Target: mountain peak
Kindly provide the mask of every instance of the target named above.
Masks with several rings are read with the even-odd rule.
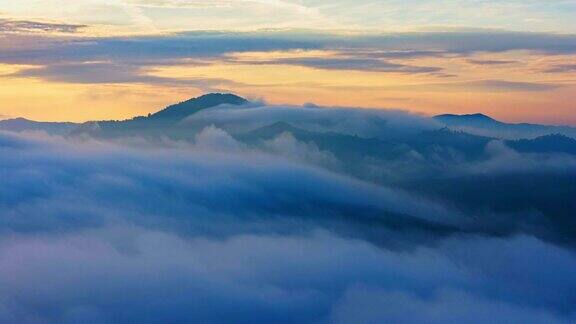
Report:
[[[223,104],[240,105],[244,104],[248,102],[246,99],[231,93],[210,93],[185,101],[188,102],[192,101],[197,102],[202,102],[208,104],[220,105]]]
[[[473,114],[464,114],[460,115],[456,114],[444,114],[436,116],[435,117],[435,118],[440,119],[451,119],[470,120],[474,120],[481,121],[479,120],[488,121],[496,121],[496,120],[484,114],[480,113],[475,113]]]
[[[29,122],[31,123],[36,121],[31,120],[21,117],[17,117],[15,118],[8,118],[1,121],[4,122],[14,122],[19,123],[24,122],[28,123]]]
[[[479,120],[483,120],[494,121],[496,120],[484,114],[480,113],[474,113],[476,114],[461,115],[461,117],[466,118],[474,119]]]
[[[462,115],[452,114],[445,114],[436,116],[433,118],[443,123],[447,126],[478,126],[485,125],[483,126],[500,124],[500,122],[484,114],[480,113],[473,114],[466,114]]]
[[[248,100],[236,95],[228,93],[210,93],[169,106],[158,112],[153,114],[148,118],[170,120],[181,120],[192,114],[201,110],[222,105],[234,105],[239,106],[248,103]]]

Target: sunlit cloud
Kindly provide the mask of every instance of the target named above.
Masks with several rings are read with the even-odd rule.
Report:
[[[15,20],[0,18],[0,33],[3,33],[40,32],[73,33],[77,32],[83,28],[87,27],[86,25],[68,24],[56,23],[52,23],[35,21],[19,20]]]
[[[500,118],[511,118],[510,105],[513,101],[518,114],[537,114],[536,103],[556,106],[558,119],[568,118],[570,89],[574,82],[570,77],[570,59],[576,55],[576,36],[565,28],[561,34],[553,28],[546,31],[524,28],[525,20],[518,17],[540,10],[562,17],[557,8],[570,8],[570,2],[558,1],[555,6],[533,2],[510,2],[505,5],[494,1],[450,3],[379,1],[338,1],[327,3],[320,1],[103,1],[81,0],[65,6],[58,0],[18,2],[2,6],[0,63],[10,67],[0,82],[19,82],[34,90],[40,82],[60,87],[76,86],[83,87],[123,84],[133,89],[137,86],[159,88],[166,94],[185,93],[182,88],[189,87],[189,95],[211,90],[235,92],[252,96],[264,96],[270,101],[299,104],[311,100],[330,105],[359,105],[377,108],[400,105],[404,108],[431,114],[447,109],[453,112],[493,109]],[[457,11],[468,12],[475,5],[488,8],[494,18],[490,26],[472,21],[467,25],[447,24],[443,17],[462,17]],[[373,28],[372,24],[382,21],[370,14],[376,12],[392,22],[400,17],[406,21],[395,28]],[[508,21],[517,25],[499,26],[497,21],[501,15],[513,11],[521,13]],[[353,13],[360,11],[366,14],[366,25],[353,21]],[[477,100],[461,105],[466,92],[475,93]],[[142,106],[142,112],[152,111],[158,107]],[[520,94],[527,92],[537,97],[530,100]],[[118,111],[114,118],[128,115],[123,111]],[[34,116],[41,108],[36,106],[30,116]],[[161,102],[167,103],[173,100],[167,96]],[[517,96],[505,100],[503,94]],[[418,16],[427,17],[429,21],[419,20]],[[443,10],[431,10],[441,5]]]
[[[546,69],[545,72],[550,73],[569,73],[576,72],[576,64],[561,64],[557,65],[554,65]]]
[[[487,323],[576,323],[576,200],[576,113],[576,1],[569,0],[0,0],[0,323],[8,323]]]
[[[443,28],[463,27],[492,28],[531,31],[575,32],[570,28],[571,14],[575,9],[572,1],[486,1],[467,0],[456,3],[452,1],[434,1],[418,0],[404,1],[346,0],[328,1],[309,0],[305,1],[283,0],[217,0],[213,1],[199,0],[80,0],[76,1],[50,0],[41,1],[27,0],[2,5],[1,11],[20,18],[38,18],[67,20],[78,24],[93,24],[113,26],[116,31],[131,32],[202,29],[220,30],[225,29],[252,30],[260,28],[327,28],[338,29],[404,31],[433,27]]]

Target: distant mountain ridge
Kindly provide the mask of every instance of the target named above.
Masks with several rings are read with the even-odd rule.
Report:
[[[500,124],[502,123],[484,114],[480,113],[476,113],[474,114],[466,114],[462,115],[452,114],[444,114],[435,116],[434,118],[448,125],[463,125],[461,124],[476,125],[484,123],[489,124],[495,123]]]
[[[177,104],[171,105],[160,111],[150,115],[146,118],[154,120],[164,120],[179,121],[201,110],[221,105],[235,105],[237,106],[247,104],[248,100],[233,94],[217,93],[211,93],[195,98],[190,99]]]
[[[188,117],[202,110],[223,105],[241,106],[250,102],[246,99],[233,94],[225,93],[210,93],[175,104],[169,106],[155,113],[144,116],[135,117],[131,119],[118,121],[94,121],[82,123],[62,122],[41,122],[20,118],[0,120],[0,130],[17,132],[32,131],[42,131],[51,135],[68,136],[77,136],[83,134],[98,137],[133,136],[160,135],[170,128],[174,128],[174,132],[186,135],[187,130],[183,129],[177,129],[176,124]]]
[[[79,126],[80,124],[69,122],[40,122],[27,119],[23,118],[16,118],[12,119],[0,120],[0,130],[12,131],[16,132],[33,131],[40,131],[45,132],[52,135],[66,135]]]
[[[536,139],[523,139],[511,141],[506,141],[506,144],[510,147],[519,152],[528,153],[563,153],[576,155],[576,139],[571,138],[560,134],[555,134],[551,135],[547,135],[535,138]]]
[[[507,123],[499,121],[483,114],[478,113],[464,115],[448,114],[438,115],[433,118],[451,129],[464,131],[472,134],[513,140],[525,138],[530,139],[548,135],[559,134],[570,137],[576,138],[576,127],[546,125],[526,123]]]
[[[158,112],[121,121],[97,121],[80,124],[61,122],[40,122],[19,118],[0,121],[0,129],[11,131],[44,131],[50,134],[75,136],[84,134],[89,136],[109,138],[127,136],[165,136],[181,139],[192,139],[201,128],[208,125],[196,125],[180,123],[185,119],[203,110],[223,105],[242,106],[250,103],[247,99],[228,93],[211,93],[168,106]],[[574,140],[576,136],[576,128],[567,126],[554,126],[523,123],[515,124],[502,122],[483,114],[478,113],[466,115],[445,114],[432,117],[453,132],[429,132],[421,134],[418,138],[411,139],[411,144],[416,147],[437,144],[462,149],[466,147],[475,156],[488,140],[498,139],[507,140],[507,144],[515,149],[534,152],[539,152],[551,149],[562,152],[573,152]],[[302,139],[308,140],[313,137],[325,145],[335,148],[334,143],[340,141],[350,142],[359,140],[352,137],[346,138],[337,134],[325,134],[311,133],[285,123],[280,123],[273,125],[269,125],[260,130],[260,134],[252,133],[245,136],[262,138],[263,132],[277,135],[281,131],[293,133]],[[378,150],[383,154],[382,143],[371,143],[365,142],[363,146],[374,147],[370,150]],[[568,138],[550,135],[562,135]]]
[[[182,128],[178,123],[194,114],[206,109],[224,105],[240,106],[249,103],[248,100],[233,94],[221,93],[211,93],[187,100],[167,107],[155,113],[144,116],[139,116],[128,120],[118,121],[106,121],[88,122],[73,130],[70,135],[79,135],[84,134],[99,137],[134,136],[149,136],[168,135],[166,133],[182,138],[186,138],[192,135],[189,128]]]

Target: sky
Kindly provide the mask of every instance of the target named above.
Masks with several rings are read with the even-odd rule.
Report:
[[[319,105],[402,109],[427,115],[443,113],[485,113],[502,120],[576,125],[576,23],[573,18],[576,2],[569,0],[538,1],[534,0],[464,0],[458,1],[390,0],[78,0],[73,2],[61,0],[0,0],[0,118],[22,117],[45,121],[82,121],[108,119],[123,119],[156,111],[169,104],[208,92],[230,92],[276,104],[295,104],[314,103]]]

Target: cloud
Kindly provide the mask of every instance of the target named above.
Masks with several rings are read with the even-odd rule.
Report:
[[[576,53],[576,36],[555,34],[481,30],[473,31],[392,33],[388,34],[356,34],[346,35],[331,33],[283,31],[233,32],[185,32],[165,35],[121,37],[102,37],[98,38],[84,37],[65,40],[60,38],[42,36],[10,35],[10,42],[18,45],[10,47],[8,51],[0,53],[0,62],[14,64],[52,65],[103,62],[118,64],[153,66],[169,63],[180,64],[188,60],[195,60],[206,64],[213,60],[229,60],[229,55],[234,53],[305,50],[320,50],[336,52],[340,56],[324,58],[307,57],[279,59],[277,63],[309,66],[327,69],[346,69],[409,73],[425,73],[438,72],[440,67],[415,66],[401,62],[389,62],[381,59],[408,59],[418,57],[469,56],[479,52],[497,53],[518,50],[525,50],[551,55]]]
[[[37,21],[19,20],[8,19],[4,18],[0,18],[0,33],[43,33],[47,32],[66,33],[77,33],[82,29],[88,27],[85,25],[71,24],[53,23],[41,22]]]
[[[358,57],[385,59],[406,59],[427,58],[444,57],[449,56],[452,54],[441,50],[379,50],[367,50],[363,51],[359,49],[350,50],[350,54],[345,51],[342,51],[341,54],[345,55],[349,54]]]
[[[196,135],[195,139],[195,143],[197,147],[209,150],[218,150],[224,152],[238,152],[242,147],[241,143],[237,142],[234,138],[224,131],[213,126],[210,126],[203,129],[200,133]]]
[[[534,208],[506,212],[488,207],[481,201],[498,202],[506,193],[506,209],[520,202],[528,204],[542,200],[548,206],[566,206],[566,215],[573,215],[571,203],[574,169],[558,167],[558,159],[574,160],[559,154],[521,154],[497,142],[490,142],[475,159],[458,158],[477,143],[464,135],[443,130],[432,119],[404,112],[344,108],[273,106],[258,103],[241,106],[220,106],[200,111],[169,130],[186,130],[189,140],[160,136],[122,137],[107,141],[86,137],[51,137],[37,133],[0,133],[0,321],[22,323],[153,323],[157,322],[248,323],[354,323],[403,322],[410,323],[481,322],[573,323],[576,319],[575,247],[558,227],[570,232],[573,216],[565,223],[558,212],[554,217]],[[409,187],[413,177],[386,184],[373,177],[363,180],[354,177],[347,163],[331,150],[311,140],[298,139],[303,133],[336,140],[334,147],[350,149],[376,142],[394,146],[395,165],[388,160],[385,147],[377,146],[377,157],[356,160],[352,163],[360,169],[383,169],[391,173],[428,166],[434,172],[422,173],[425,181]],[[255,143],[244,142],[242,136],[259,130],[282,126],[289,130]],[[440,195],[445,187],[456,191],[459,198],[473,198],[472,208],[464,208],[459,200],[425,194],[425,188]],[[484,183],[477,178],[468,187],[459,182],[469,174],[494,176]],[[519,174],[527,182],[497,181],[499,176]],[[547,185],[529,185],[541,175],[558,191],[549,192]],[[514,188],[503,193],[489,188],[507,185]],[[433,182],[439,180],[456,181],[437,188]]]
[[[150,83],[168,83],[168,81],[177,82],[173,79],[145,75],[147,71],[142,67],[111,63],[74,63],[70,64],[58,64],[41,67],[25,69],[9,76],[40,78],[51,81],[75,83],[137,83],[141,82]]]
[[[468,63],[476,65],[504,65],[516,63],[516,61],[508,60],[482,60],[474,59],[471,59],[467,60]]]
[[[525,82],[494,79],[487,79],[489,80],[467,81],[462,81],[438,83],[431,83],[388,87],[385,89],[405,91],[438,92],[452,91],[471,92],[492,92],[496,93],[501,92],[537,92],[550,91],[561,88],[565,85],[561,84],[540,82]]]
[[[264,148],[268,151],[270,151],[275,154],[283,156],[289,159],[294,159],[298,161],[306,162],[315,165],[323,166],[328,169],[338,169],[340,163],[336,157],[330,152],[320,150],[312,141],[311,143],[301,142],[294,138],[292,134],[288,132],[285,132],[277,137],[269,140],[264,143]]]
[[[40,320],[50,323],[65,322],[189,322],[220,323],[232,321],[241,323],[256,322],[294,323],[328,321],[336,323],[377,322],[385,320],[415,323],[456,321],[483,322],[489,316],[493,321],[569,323],[574,320],[572,289],[575,283],[570,270],[575,266],[571,252],[525,237],[508,240],[463,238],[445,244],[438,248],[424,248],[410,252],[382,250],[361,241],[344,239],[325,232],[297,235],[240,235],[222,240],[209,237],[183,238],[170,233],[128,227],[112,228],[54,236],[17,236],[3,239],[0,243],[0,279],[2,296],[0,316],[6,321],[27,323]],[[470,262],[470,253],[458,253],[467,249],[478,254],[477,262]],[[538,255],[542,262],[533,262],[533,255]]]
[[[217,91],[220,87],[235,84],[234,82],[226,79],[208,78],[176,78],[162,77],[151,75],[151,70],[141,65],[131,65],[127,63],[122,64],[110,62],[91,63],[85,63],[56,64],[38,67],[24,69],[12,74],[6,75],[4,77],[13,77],[36,78],[50,81],[71,83],[88,84],[107,84],[130,83],[138,83],[164,85],[174,87],[193,87],[206,91],[204,92]]]
[[[301,28],[367,30],[417,30],[425,27],[458,28],[462,26],[496,28],[508,28],[514,30],[537,30],[563,32],[574,32],[570,14],[575,8],[574,4],[567,0],[546,2],[509,0],[505,2],[493,0],[480,1],[472,0],[462,0],[457,4],[445,1],[438,3],[420,0],[405,1],[393,0],[384,1],[368,0],[355,1],[345,0],[328,1],[324,0],[306,1],[282,0],[130,0],[101,2],[92,0],[79,0],[71,4],[62,0],[45,0],[40,4],[12,4],[4,8],[5,12],[36,17],[58,17],[90,23],[95,22],[116,25],[124,25],[128,28],[132,29],[149,25],[145,20],[153,20],[153,25],[143,30],[154,30],[154,26],[162,31],[208,28],[218,29],[227,28],[234,30],[250,28]],[[72,17],[67,17],[65,13],[72,12],[76,14]],[[67,3],[66,11],[58,10]]]
[[[571,73],[576,71],[576,64],[559,64],[561,65],[556,65],[552,66],[544,71],[544,72],[549,73]]]
[[[375,59],[359,58],[286,58],[269,61],[249,62],[252,64],[272,64],[295,65],[310,67],[318,69],[337,70],[352,70],[376,72],[411,73],[432,73],[442,71],[442,68],[436,67],[413,66],[387,62]]]
[[[29,77],[58,82],[87,84],[114,83],[137,83],[163,85],[176,87],[181,86],[187,86],[199,88],[207,92],[219,91],[223,88],[240,84],[231,80],[215,78],[174,78],[157,76],[153,75],[152,63],[147,61],[132,63],[128,62],[116,63],[112,62],[62,63],[52,64],[40,67],[27,68],[11,74],[4,75],[4,77]],[[280,59],[269,61],[242,61],[243,64],[277,64],[298,65],[327,70],[349,70],[392,73],[444,75],[441,68],[437,67],[415,66],[385,62],[380,60],[366,59],[314,58],[296,58],[292,59]],[[486,92],[532,92],[549,91],[562,87],[562,85],[551,83],[523,82],[501,80],[481,80],[460,82],[425,84],[410,86],[394,86],[389,88],[397,90],[442,91],[450,90]],[[186,61],[185,65],[194,65],[201,66],[213,63],[209,61]],[[153,66],[183,64],[183,62],[173,61],[159,62]],[[229,62],[234,62],[234,60],[225,59]],[[563,67],[565,70],[570,67]]]
[[[276,123],[281,122],[292,124],[305,129],[323,132],[333,132],[369,138],[388,138],[392,136],[399,137],[410,135],[426,130],[441,128],[441,124],[429,118],[399,110],[385,109],[366,109],[338,107],[288,106],[272,106],[264,104],[257,104],[241,108],[223,106],[203,111],[188,118],[183,123],[190,126],[197,126],[213,124],[232,133],[240,133]]]
[[[7,63],[42,65],[85,63],[96,62],[127,63],[133,65],[143,64],[149,66],[160,65],[167,61],[177,65],[179,60],[217,58],[225,54],[236,52],[265,51],[297,49],[318,48],[319,44],[303,39],[290,39],[287,34],[276,37],[272,34],[263,33],[207,32],[200,31],[166,35],[123,37],[103,37],[99,38],[85,37],[64,40],[60,38],[23,35],[17,36],[11,36],[11,41],[17,44],[22,42],[27,46],[22,49],[11,45],[9,53],[0,53],[0,61]]]
[[[475,81],[462,83],[463,88],[468,88],[481,90],[493,92],[517,92],[531,92],[548,91],[556,89],[562,86],[561,85],[550,83],[524,82],[511,81],[501,80],[484,80],[480,81]]]
[[[410,293],[373,289],[362,287],[356,287],[347,292],[344,298],[336,308],[331,319],[333,323],[351,323],[355,322],[370,323],[377,323],[382,321],[391,322],[414,323],[449,323],[454,321],[472,323],[480,323],[488,321],[498,321],[513,323],[563,323],[567,321],[556,314],[539,309],[527,309],[523,307],[473,296],[461,291],[440,291],[430,298],[423,298],[415,294]]]
[[[455,54],[466,55],[481,52],[497,53],[518,50],[525,50],[551,54],[568,54],[576,52],[576,36],[572,34],[517,32],[499,30],[479,29],[480,30],[413,32],[379,34],[336,37],[325,37],[326,41],[343,45],[347,44],[346,48],[367,48],[394,51],[431,51],[432,54],[437,54],[439,50],[445,54]]]
[[[389,86],[359,83],[334,86],[320,75],[308,74],[303,78],[328,92],[355,89],[369,93],[380,91],[431,92],[453,91],[482,93],[509,92],[547,92],[569,85],[560,83],[501,79],[488,75],[485,80],[477,80],[477,75],[466,75],[466,69],[457,69],[462,75],[455,75],[451,59],[464,57],[470,63],[494,67],[503,64],[504,60],[474,59],[479,52],[484,56],[508,51],[522,50],[541,55],[555,55],[576,53],[576,39],[571,35],[503,32],[484,30],[478,31],[372,34],[360,33],[352,34],[324,33],[308,31],[269,31],[250,32],[202,31],[142,36],[108,37],[51,37],[39,35],[5,35],[0,43],[0,63],[22,65],[21,70],[2,77],[33,78],[54,82],[78,84],[109,84],[134,83],[165,87],[192,87],[204,92],[247,91],[252,92],[264,87],[274,86],[277,82],[266,77],[266,84],[241,77],[232,64],[253,66],[270,64],[301,67],[341,73],[352,71],[411,75],[439,81],[424,80],[412,85]],[[173,77],[154,75],[164,67],[170,67],[170,71],[177,71],[179,67],[191,73],[200,73],[203,66],[213,65],[226,70],[221,76]],[[286,85],[276,85],[282,91],[286,91]],[[434,63],[418,61],[433,58]],[[310,52],[323,55],[314,57]],[[297,83],[297,88],[306,83]]]
[[[490,158],[475,164],[471,164],[466,167],[467,172],[479,174],[531,174],[540,173],[571,174],[576,173],[576,158],[568,154],[538,154],[520,153],[507,146],[504,142],[495,140],[486,145],[486,150]]]
[[[145,225],[156,217],[166,217],[167,222],[189,230],[201,230],[198,224],[188,229],[190,217],[201,220],[208,229],[217,225],[216,218],[223,220],[220,226],[239,217],[265,222],[271,216],[281,216],[305,223],[318,221],[336,224],[344,222],[351,213],[361,222],[406,222],[407,227],[436,226],[451,228],[461,223],[453,212],[433,203],[387,188],[378,186],[288,160],[250,151],[233,154],[228,147],[239,149],[234,141],[221,131],[210,128],[197,135],[196,144],[200,146],[190,151],[180,148],[168,149],[138,150],[109,147],[84,151],[82,145],[54,142],[31,141],[13,136],[2,136],[3,150],[8,156],[3,159],[5,181],[1,189],[0,207],[6,208],[1,222],[3,230],[21,231],[52,230],[98,226],[109,221],[127,220]],[[164,155],[171,155],[172,159],[165,159]],[[58,158],[62,154],[66,154],[67,158]]]

